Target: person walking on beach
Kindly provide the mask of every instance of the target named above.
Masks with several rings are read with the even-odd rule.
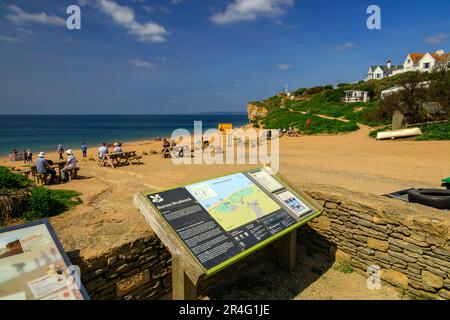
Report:
[[[70,149],[69,148],[66,152],[68,156],[67,161],[64,167],[61,171],[61,177],[63,181],[65,181],[67,177],[67,171],[70,170],[75,169],[77,165],[77,161],[74,155],[73,156],[73,151]]]
[[[56,171],[52,169],[50,163],[45,159],[45,155],[46,156],[44,152],[40,152],[38,160],[36,162],[36,167],[37,173],[42,174],[50,174],[51,176],[50,182],[52,185],[55,181],[56,177]]]
[[[98,152],[98,156],[99,160],[102,160],[103,156],[104,155],[109,153],[109,151],[107,147],[106,148],[106,143],[101,143],[103,144],[99,147]]]
[[[87,148],[86,143],[82,143],[81,148],[83,158],[86,158],[87,156]]]
[[[60,143],[58,146],[58,147],[57,151],[59,155],[59,160],[63,160],[64,159],[63,155],[64,151],[64,149]]]
[[[33,155],[30,149],[28,149],[26,153],[27,155],[27,162],[32,163],[30,162],[34,162],[33,161],[32,157]]]
[[[27,153],[25,149],[23,152],[23,159],[24,163],[25,163],[29,162],[27,160]]]

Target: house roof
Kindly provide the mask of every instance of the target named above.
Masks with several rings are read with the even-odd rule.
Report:
[[[430,53],[430,54],[435,60],[440,61],[446,61],[450,59],[450,53],[448,54],[439,55],[435,53]]]
[[[417,63],[426,53],[409,53],[408,56],[412,59],[413,63]]]
[[[380,68],[384,71],[383,72],[390,74],[391,73],[394,71],[398,70],[403,69],[403,66],[401,65],[391,65],[391,67],[380,65],[376,65],[378,66],[370,66],[370,71],[373,72],[379,67]]]
[[[398,70],[403,69],[403,66],[401,65],[391,65],[390,68],[386,66],[380,66],[384,72],[388,73],[392,73],[394,71]]]

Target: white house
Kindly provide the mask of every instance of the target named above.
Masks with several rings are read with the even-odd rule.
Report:
[[[450,70],[450,53],[446,53],[442,49],[432,53],[427,52],[423,53],[409,53],[405,59],[402,65],[393,66],[390,60],[388,61],[386,66],[380,65],[370,67],[368,73],[366,80],[376,79],[380,79],[401,73],[411,71],[430,72],[439,67],[443,67]]]
[[[439,50],[434,53],[428,53],[430,52],[422,53],[409,53],[406,58],[403,65],[404,68],[398,73],[411,71],[430,72],[434,70],[439,66],[450,67],[450,54],[445,52],[444,50]]]
[[[369,92],[364,91],[352,90],[348,90],[346,91],[345,92],[345,97],[341,98],[341,102],[350,103],[362,102],[366,102],[369,100],[368,93]]]
[[[385,66],[383,65],[370,66],[366,80],[377,79],[381,79],[392,75],[399,70],[403,69],[403,65],[392,65],[391,61],[389,60]]]

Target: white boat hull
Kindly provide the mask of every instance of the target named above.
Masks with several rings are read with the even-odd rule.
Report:
[[[408,137],[417,136],[422,134],[421,130],[418,128],[407,128],[409,129],[404,129],[392,131],[377,132],[377,140],[391,139]]]

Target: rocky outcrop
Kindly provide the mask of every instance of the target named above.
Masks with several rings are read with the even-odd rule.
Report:
[[[268,111],[269,110],[265,107],[261,105],[259,105],[255,103],[249,103],[247,106],[248,117],[249,121],[253,121],[264,117],[267,115]]]

